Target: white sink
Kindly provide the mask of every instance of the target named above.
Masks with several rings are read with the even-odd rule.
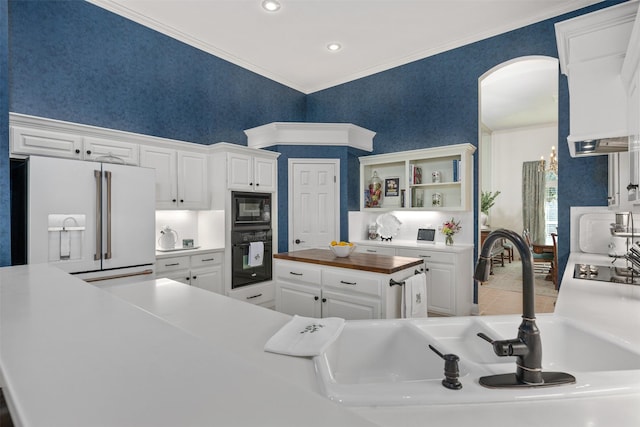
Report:
[[[480,331],[494,339],[510,339],[516,337],[521,318],[517,316],[463,317],[401,320],[349,321],[338,339],[322,354],[313,358],[321,392],[331,399],[351,406],[468,403],[512,401],[523,399],[538,399],[605,395],[640,391],[640,352],[613,337],[600,335],[586,331],[567,319],[551,315],[538,317],[537,323],[541,333],[544,371],[562,371],[576,376],[576,383],[562,386],[512,389],[488,389],[479,385],[478,380],[482,376],[516,372],[515,357],[498,357],[494,353],[491,345],[477,336]],[[427,347],[431,344],[443,353],[453,353],[459,356],[460,378],[463,388],[458,391],[445,388],[440,382],[444,377],[444,361]]]

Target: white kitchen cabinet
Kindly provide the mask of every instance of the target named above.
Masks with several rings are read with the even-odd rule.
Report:
[[[275,301],[275,287],[273,281],[266,281],[253,285],[245,286],[227,291],[227,296],[242,301],[274,310],[276,304]]]
[[[182,209],[201,210],[209,209],[208,164],[207,156],[202,153],[193,152],[160,147],[142,145],[140,149],[140,165],[156,169],[156,208],[160,210]]]
[[[473,161],[472,156],[476,149],[472,144],[458,144],[447,146],[360,157],[361,210],[369,211],[392,210],[430,210],[465,211],[472,209],[473,173]],[[376,206],[371,200],[369,184],[375,173],[382,182],[381,201]],[[398,188],[389,187],[397,183]]]
[[[367,245],[358,244],[353,252],[358,252],[374,254],[383,255],[389,255],[391,256],[396,255],[396,249],[392,247],[382,247],[374,245],[369,246]]]
[[[227,154],[227,183],[228,189],[233,190],[264,192],[272,192],[276,191],[276,181],[275,177],[276,171],[276,161],[272,158],[263,157],[253,154],[246,154],[231,152]]]
[[[395,318],[399,317],[400,287],[389,285],[390,278],[401,280],[414,273],[412,268],[391,275],[361,271],[276,259],[275,264],[276,283],[275,288],[276,310],[287,314],[314,317],[339,317],[350,320],[366,319]]]
[[[157,258],[156,263],[156,277],[161,278],[167,278],[217,293],[223,294],[223,273],[222,264],[224,256],[224,251],[211,251],[209,252],[204,252],[193,255],[173,256],[168,257],[164,256]]]
[[[53,127],[38,128],[13,124],[10,128],[11,150],[12,154],[29,155],[38,155],[82,160],[122,162],[131,165],[139,165],[139,150],[137,144],[121,141],[85,136],[69,129],[70,132],[58,131]]]
[[[461,316],[470,315],[473,301],[473,283],[472,274],[473,266],[472,257],[473,247],[451,252],[429,249],[414,249],[400,248],[396,249],[396,255],[409,257],[422,258],[425,263],[424,267],[427,277],[427,303],[429,311],[440,314]]]

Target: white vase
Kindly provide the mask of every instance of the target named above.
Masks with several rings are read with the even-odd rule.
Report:
[[[488,223],[488,215],[481,211],[480,216],[481,229],[487,229],[489,228]]]

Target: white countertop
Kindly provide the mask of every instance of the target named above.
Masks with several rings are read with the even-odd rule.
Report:
[[[200,247],[198,248],[180,248],[172,250],[165,251],[161,251],[156,249],[156,259],[162,259],[169,258],[177,256],[182,256],[197,255],[202,253],[211,252],[223,252],[225,247]]]
[[[440,242],[432,243],[424,243],[413,240],[402,240],[382,241],[378,239],[374,240],[353,240],[353,244],[380,247],[402,248],[411,249],[418,249],[439,251],[448,252],[459,252],[473,249],[475,245],[471,244],[459,243],[454,243],[454,245],[446,245]]]
[[[263,346],[267,339],[289,320],[289,316],[165,279],[98,289],[49,266],[25,266],[0,269],[0,368],[12,412],[24,426],[146,426],[179,425],[270,426],[352,426],[367,425],[415,427],[429,424],[464,426],[606,426],[637,427],[640,423],[640,396],[636,394],[608,397],[499,403],[388,407],[343,407],[319,395],[311,358],[296,358],[263,352]],[[603,327],[640,345],[637,317],[628,318],[621,328],[620,318],[624,313],[611,313],[611,304],[638,308],[640,287],[621,285],[614,293],[604,292],[596,297],[602,302],[601,307],[581,294],[582,287],[605,289],[612,284],[598,284],[565,277],[557,308],[567,313],[579,312],[580,305],[589,307],[584,318],[595,317],[594,324],[598,324],[608,310],[612,317]]]

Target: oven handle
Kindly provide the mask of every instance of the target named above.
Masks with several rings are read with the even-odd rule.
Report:
[[[251,244],[247,243],[236,243],[232,245],[235,247],[247,247]],[[267,249],[267,245],[269,245],[269,247],[272,242],[272,240],[267,240],[269,241],[263,241],[263,242],[265,245],[265,250]],[[270,247],[269,248],[270,250]]]

